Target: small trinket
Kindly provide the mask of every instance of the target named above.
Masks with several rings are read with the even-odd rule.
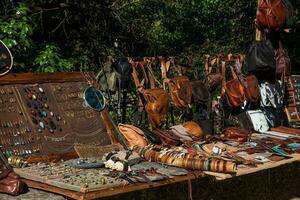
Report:
[[[33,94],[32,97],[33,100],[36,100],[37,99],[36,95]]]
[[[39,86],[39,91],[42,93],[44,93],[44,90],[40,87]]]
[[[48,115],[46,111],[42,111],[42,115],[43,117],[47,117]]]
[[[54,115],[54,114],[51,110],[50,113],[49,113],[52,118]]]
[[[46,128],[45,127],[44,123],[41,121],[39,123],[39,127],[42,129]]]

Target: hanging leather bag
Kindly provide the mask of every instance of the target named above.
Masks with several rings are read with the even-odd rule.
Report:
[[[222,61],[221,67],[222,73],[222,96],[226,96],[229,106],[233,107],[237,107],[243,104],[246,100],[246,96],[244,87],[241,83],[233,68],[231,66],[231,72],[233,79],[230,80],[226,82],[226,76],[225,65],[225,61]]]
[[[256,30],[256,40],[252,42],[247,53],[246,59],[245,62],[245,71],[249,74],[253,74],[256,76],[258,80],[274,80],[275,78],[276,65],[275,54],[275,49],[274,49],[270,40],[261,40],[261,32],[258,30]]]
[[[198,80],[197,81],[193,81],[191,82],[192,88],[192,98],[194,103],[203,104],[205,105],[209,100],[210,98],[210,94],[207,88],[203,82]]]
[[[239,78],[243,86],[244,86],[247,102],[254,102],[254,103],[258,101],[260,93],[259,92],[259,86],[258,81],[255,75],[250,75],[246,76],[242,75],[242,64],[244,60],[244,55],[237,54],[238,57],[235,60],[235,67],[238,73]]]
[[[210,57],[209,55],[205,55],[205,84],[207,89],[211,92],[219,85],[220,85],[222,80],[222,76],[219,70],[219,58],[209,59]]]
[[[282,43],[283,42],[279,41],[279,47],[276,51],[275,55],[276,61],[276,72],[277,76],[281,76],[283,73],[288,76],[291,74],[291,61],[287,53],[283,48]]]
[[[261,30],[266,29],[278,29],[283,25],[285,24],[288,14],[288,12],[282,0],[259,0],[258,3],[256,22],[257,25]]]
[[[143,85],[144,81],[148,80],[147,77],[143,64],[134,62],[131,62],[132,66],[132,73],[136,87],[137,87],[139,92],[141,93],[144,98],[146,102],[145,109],[148,115],[150,123],[154,127],[160,126],[166,117],[166,113],[167,115],[169,101],[167,92],[161,88],[157,88],[145,89]],[[144,78],[142,82],[139,81],[137,69],[136,68],[140,66],[141,67],[143,74]]]
[[[174,58],[169,59],[171,60],[166,61],[162,58],[160,58],[161,64],[162,77],[164,81],[164,83],[168,83],[169,89],[169,93],[171,97],[172,101],[177,108],[184,108],[191,104],[192,98],[192,86],[190,81],[188,77],[187,76],[183,76],[180,71],[177,67],[174,62]],[[175,78],[169,79],[167,76],[170,67],[170,63],[176,69],[179,74],[180,75],[173,77]]]

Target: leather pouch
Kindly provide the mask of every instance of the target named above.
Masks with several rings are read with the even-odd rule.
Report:
[[[245,77],[244,80],[243,84],[245,88],[245,94],[248,102],[257,102],[259,98],[260,93],[259,92],[259,87],[257,78],[253,75],[249,75]]]
[[[223,132],[222,131],[221,138],[228,140],[232,140],[240,142],[244,142],[248,141],[250,135],[249,132],[243,129],[235,127],[228,127],[230,128],[226,128]]]
[[[266,29],[264,28],[271,29],[277,29],[281,27],[281,26],[285,24],[287,18],[288,12],[282,0],[259,0],[258,2],[258,6],[256,19],[256,23],[260,29]]]
[[[4,193],[12,195],[18,195],[22,192],[25,185],[23,181],[22,183],[20,176],[16,174],[16,173],[9,170],[1,163],[0,164],[1,177],[0,184],[0,193]]]
[[[169,81],[170,93],[172,100],[174,103],[176,107],[181,108],[187,107],[190,103],[191,105],[192,95],[192,86],[187,76],[177,76],[175,77]]]
[[[203,82],[198,80],[197,81],[193,81],[191,82],[192,86],[192,93],[193,101],[194,103],[205,104],[209,101],[210,97],[210,94],[207,88]]]
[[[128,147],[131,149],[135,146],[143,147],[147,145],[147,141],[145,140],[143,131],[136,127],[131,125],[125,124],[119,124],[118,126],[119,130],[126,140],[128,144]]]
[[[226,62],[222,61],[222,70],[223,82],[222,95],[226,94],[225,95],[228,101],[228,104],[233,107],[237,107],[243,104],[246,100],[245,88],[244,87],[241,83],[233,69],[231,66],[231,71],[233,78],[232,80],[226,82],[225,67],[225,63]]]

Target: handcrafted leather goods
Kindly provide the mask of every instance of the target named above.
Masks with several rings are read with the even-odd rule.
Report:
[[[148,76],[147,75],[144,67],[144,63],[132,62],[131,60],[132,69],[133,69],[132,73],[134,80],[135,84],[137,88],[144,98],[146,102],[145,109],[148,115],[149,119],[150,122],[153,127],[157,127],[161,125],[166,116],[168,110],[168,106],[169,102],[168,95],[164,89],[158,88],[145,89],[143,83],[148,80]],[[141,67],[143,74],[143,79],[140,83],[138,76],[137,67]]]
[[[114,61],[113,65],[115,69],[119,75],[119,81],[120,89],[127,89],[129,85],[130,79],[130,73],[132,73],[132,69],[129,62],[127,58],[120,58],[115,62]]]
[[[21,193],[23,190],[25,184],[21,180],[20,176],[6,168],[1,162],[0,165],[0,170],[1,174],[0,181],[0,193],[5,193],[13,195],[17,195]]]
[[[281,27],[286,21],[288,13],[286,12],[288,12],[282,0],[259,0],[258,3],[256,22],[257,26],[261,29],[277,29]]]
[[[280,127],[272,128],[271,129],[272,131],[276,131],[289,134],[300,136],[300,131],[299,129],[291,128],[283,126],[278,126]]]
[[[243,104],[246,100],[245,88],[244,87],[241,83],[233,68],[231,66],[231,71],[233,78],[232,80],[226,82],[225,66],[225,62],[223,60],[222,63],[222,75],[223,79],[222,84],[222,96],[226,95],[229,106],[236,107],[237,107]]]
[[[262,132],[268,131],[270,127],[269,126],[265,116],[261,110],[250,110],[246,112],[249,117],[250,120],[253,126],[253,128],[255,131]]]
[[[143,147],[147,145],[147,142],[144,137],[143,131],[136,127],[131,125],[125,124],[119,124],[118,126],[119,130],[126,140],[128,144],[128,146],[131,150],[134,146],[138,146]]]
[[[0,40],[0,76],[4,76],[6,74],[12,69],[13,63],[13,57],[10,51],[6,45]]]
[[[194,103],[202,104],[206,104],[209,100],[210,98],[210,94],[207,88],[203,82],[198,80],[197,81],[193,81],[191,82],[192,88],[192,98]]]
[[[260,93],[259,92],[259,86],[258,81],[256,77],[257,76],[251,75],[247,75],[249,76],[244,77],[242,82],[244,87],[245,87],[245,92],[246,98],[248,102],[257,102],[259,98]]]
[[[191,105],[192,95],[192,86],[187,76],[177,76],[172,79],[169,79],[169,84],[170,94],[171,98],[174,103],[176,107],[181,108],[187,107],[190,103]]]
[[[282,0],[283,4],[284,2],[285,7],[287,10],[287,15],[286,20],[283,26],[283,28],[289,28],[293,27],[295,23],[294,14],[294,6],[293,6],[291,1],[289,0]]]
[[[275,80],[277,81],[273,84],[266,82],[260,84],[260,88],[261,104],[262,107],[267,107],[282,108],[284,100],[284,90],[283,85],[281,81]]]
[[[276,70],[275,50],[274,49],[270,41],[269,40],[265,40],[259,41],[255,40],[251,45],[248,51],[245,62],[245,71],[250,74],[254,74],[257,78],[259,80],[274,80],[275,78],[274,74]]]
[[[147,129],[142,127],[137,127],[143,131],[144,135],[148,141],[149,143],[154,144],[158,144],[158,145],[162,143],[160,139],[157,135],[153,134],[152,132]]]
[[[282,43],[283,42],[279,41],[279,47],[276,51],[275,55],[276,59],[276,73],[280,78],[282,75],[283,74],[289,76],[291,73],[291,61],[287,53],[283,48]]]
[[[160,88],[155,88],[153,89],[147,89],[142,92],[144,93],[142,93],[147,103],[145,107],[147,113],[148,113],[151,124],[155,127],[160,126],[163,120],[164,119],[165,119],[168,109],[168,105],[169,101],[167,93],[162,89]]]
[[[180,141],[184,142],[193,141],[193,140],[189,133],[188,133],[186,128],[185,128],[181,125],[176,125],[171,127],[172,133],[176,136],[180,138]]]
[[[189,122],[185,122],[183,125],[184,128],[186,128],[187,132],[191,135],[195,137],[200,139],[204,137],[204,133],[202,129],[196,122],[192,121],[187,121]]]
[[[180,139],[179,137],[175,135],[171,132],[169,131],[156,128],[153,131],[153,133],[159,137],[160,137],[161,140],[163,144],[176,146],[181,144]]]
[[[235,173],[236,169],[236,165],[234,162],[222,160],[221,159],[209,158],[189,158],[185,156],[180,156],[181,153],[175,153],[169,154],[164,151],[164,154],[162,151],[158,151],[160,147],[155,146],[154,149],[152,146],[148,146],[144,148],[135,148],[134,151],[138,152],[140,156],[144,158],[149,161],[164,163],[168,165],[179,167],[187,169],[197,170],[210,171],[218,172],[231,173]]]
[[[205,71],[206,79],[205,84],[207,88],[210,92],[214,90],[217,86],[221,84],[222,76],[220,72],[219,71],[219,58],[216,58],[210,59],[210,57],[209,55],[205,55]]]
[[[239,142],[244,142],[248,141],[250,134],[249,136],[249,132],[243,129],[235,127],[229,127],[224,130],[220,136],[222,139],[238,141]]]

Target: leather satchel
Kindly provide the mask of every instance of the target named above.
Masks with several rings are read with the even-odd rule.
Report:
[[[147,145],[147,141],[145,140],[143,131],[140,129],[134,126],[126,124],[119,124],[118,126],[119,130],[126,140],[129,148],[131,149],[135,146],[144,147]]]
[[[256,22],[257,26],[261,29],[278,29],[283,25],[285,24],[287,18],[288,12],[282,0],[259,0],[258,3],[258,7],[257,11]]]
[[[260,41],[255,40],[251,45],[248,51],[245,62],[245,71],[250,74],[254,74],[257,78],[259,81],[264,80],[273,81],[275,78],[274,74],[275,74],[276,69],[275,50],[272,45],[270,41],[271,40],[264,40]]]
[[[160,129],[156,128],[153,131],[153,133],[159,137],[160,137],[160,140],[161,138],[163,144],[168,145],[177,146],[181,144],[180,138],[176,136],[170,131]]]
[[[250,136],[249,132],[243,129],[235,127],[229,127],[224,130],[220,136],[222,139],[238,141],[239,142],[245,142],[249,140],[249,136]]]
[[[131,61],[132,69],[132,73],[134,80],[136,86],[144,98],[146,102],[145,109],[148,115],[150,123],[154,127],[160,126],[166,117],[166,116],[168,109],[169,100],[167,92],[161,88],[144,89],[143,82],[148,80],[144,66],[144,63],[140,63],[134,62]],[[139,66],[140,66],[142,70],[144,78],[142,82],[139,81],[137,69],[135,69]]]
[[[160,88],[156,88],[152,89],[147,89],[142,92],[143,95],[146,101],[146,105],[145,108],[147,113],[148,113],[151,124],[155,127],[160,126],[165,118],[168,110],[168,104],[169,102],[168,95],[165,90],[164,90]]]
[[[25,185],[23,181],[22,183],[20,176],[15,173],[16,172],[11,171],[5,167],[1,162],[0,165],[1,178],[0,183],[0,193],[4,193],[12,195],[19,195],[23,190]]]
[[[207,88],[203,82],[198,80],[197,81],[193,81],[191,82],[192,88],[192,98],[194,103],[202,104],[206,104],[209,100],[210,98],[210,94]]]
[[[209,55],[205,55],[205,74],[206,78],[205,83],[206,88],[211,92],[219,85],[220,85],[222,80],[222,76],[220,72],[219,71],[219,65],[218,67],[219,62],[219,58],[215,58],[210,60],[209,57],[210,57]]]
[[[248,102],[257,102],[259,98],[260,93],[259,92],[259,86],[258,81],[255,75],[249,75],[244,78],[243,79],[243,84],[245,88],[245,92],[246,98]]]
[[[171,98],[174,103],[176,107],[181,108],[187,107],[190,103],[191,105],[192,95],[192,86],[190,80],[185,76],[177,76],[167,82],[169,82],[169,85]]]
[[[245,88],[244,87],[241,83],[233,69],[231,66],[231,71],[233,78],[232,80],[226,82],[225,67],[225,61],[222,61],[222,75],[223,79],[222,84],[222,96],[226,95],[228,102],[229,106],[236,107],[237,107],[243,104],[246,100]]]
[[[283,48],[282,43],[283,42],[279,41],[279,47],[276,51],[275,55],[276,61],[276,73],[279,77],[283,74],[289,76],[291,73],[291,61],[287,53]]]

